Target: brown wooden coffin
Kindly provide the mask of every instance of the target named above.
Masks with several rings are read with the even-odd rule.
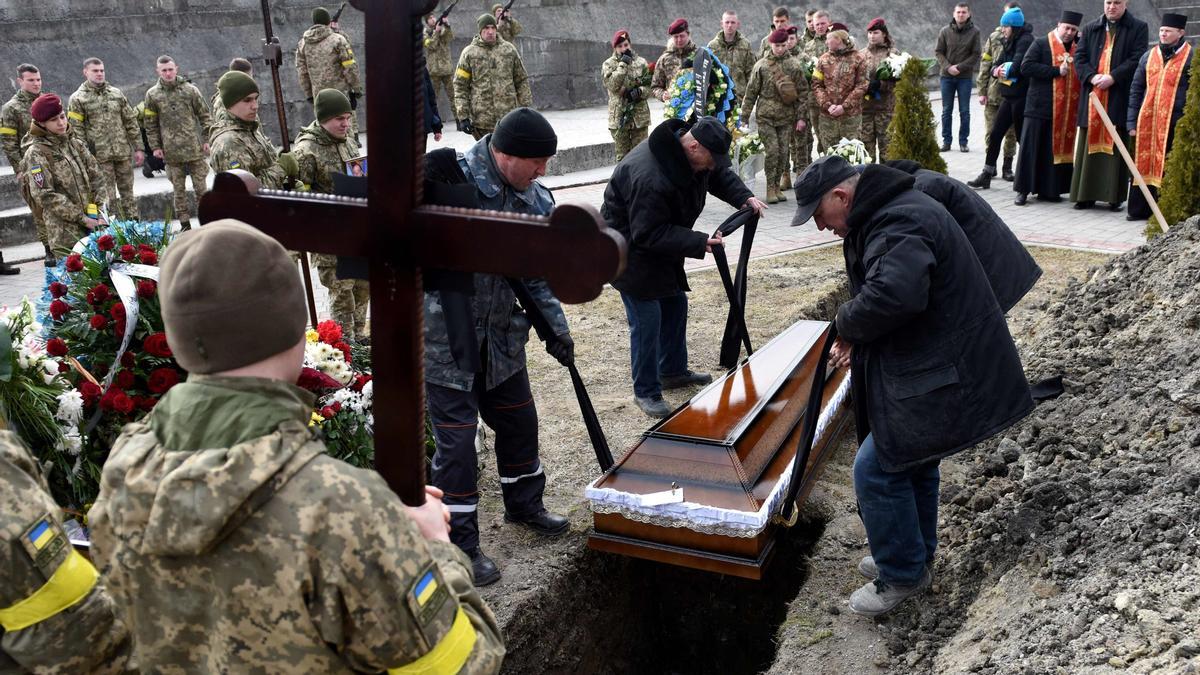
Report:
[[[760,580],[782,528],[767,511],[777,512],[783,497],[780,482],[795,456],[808,398],[828,323],[800,320],[652,428],[613,467],[586,490],[594,515],[594,530],[587,543],[598,550]],[[797,501],[803,503],[848,420],[848,371],[832,369],[824,385],[822,409],[824,422],[814,443]],[[619,501],[667,491],[681,487],[683,504],[664,506],[622,505]]]

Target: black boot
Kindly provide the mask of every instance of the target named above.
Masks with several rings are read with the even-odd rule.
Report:
[[[1028,193],[1019,193],[1013,203],[1018,206],[1026,206],[1028,199]]]
[[[466,553],[471,560],[474,582],[477,587],[489,585],[498,581],[501,575],[500,571],[494,562],[478,548]]]
[[[22,271],[19,268],[4,262],[2,253],[0,253],[0,275],[13,275],[18,274]]]
[[[48,268],[52,268],[57,266],[57,260],[48,243],[44,243],[45,256],[44,261],[44,266]]]
[[[988,167],[985,166],[980,175],[974,180],[967,183],[970,187],[978,189],[989,189],[992,178],[995,176],[996,172],[994,168]]]
[[[1004,157],[1002,168],[1002,177],[1004,181],[1013,182],[1015,178],[1012,168],[1013,162],[1013,157]]]

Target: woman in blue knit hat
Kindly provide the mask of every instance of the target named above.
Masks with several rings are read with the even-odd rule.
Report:
[[[982,173],[974,180],[967,184],[976,189],[989,189],[991,180],[997,174],[996,164],[1004,137],[1010,128],[1014,128],[1019,138],[1022,128],[1026,96],[1028,89],[1028,78],[1021,73],[1020,68],[1026,52],[1033,41],[1032,28],[1026,23],[1021,7],[1011,7],[1003,13],[1000,23],[1005,42],[1005,48],[999,63],[993,64],[992,75],[1000,82],[1002,100],[987,140],[985,162]]]

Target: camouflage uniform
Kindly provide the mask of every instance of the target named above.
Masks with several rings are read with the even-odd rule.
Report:
[[[515,37],[523,31],[523,26],[516,19],[509,15],[504,21],[497,20],[497,32],[501,38],[510,43],[514,41]]]
[[[991,71],[999,63],[1005,48],[1004,38],[998,26],[990,35],[982,51],[980,71],[977,77],[978,91],[988,97],[984,112],[985,118],[985,139],[989,136],[1002,99],[1000,86],[1000,81],[992,76]],[[1010,165],[1016,153],[1017,138],[1015,125],[1005,135],[1003,146],[1003,154],[1005,165]]]
[[[30,108],[37,96],[20,90],[0,109],[0,145],[14,173],[20,174],[22,170],[20,165],[24,155],[23,142],[32,124]],[[33,213],[32,206],[27,198],[27,192],[22,188],[22,196],[30,206],[37,237],[45,246],[49,243],[44,220],[39,214]]]
[[[106,83],[96,87],[86,81],[70,96],[67,112],[74,136],[84,142],[105,175],[110,205],[116,205],[120,196],[121,215],[127,219],[139,219],[139,214],[136,197],[133,192],[133,171],[130,152],[141,147],[140,133],[133,109],[120,90]]]
[[[199,90],[193,85],[179,80],[169,83],[161,80],[146,92],[144,110],[146,131],[152,150],[162,150],[168,176],[173,188],[175,214],[181,223],[188,223],[190,216],[189,202],[186,191],[186,176],[190,174],[197,203],[207,191],[208,169],[203,150],[212,128],[212,118]]]
[[[349,41],[343,34],[333,31],[328,25],[316,24],[305,31],[297,46],[295,58],[297,71],[304,97],[311,101],[323,89],[331,88],[353,97],[362,95],[358,65]],[[358,133],[357,115],[352,115],[352,133]]]
[[[474,137],[478,140],[493,130],[497,122],[506,114],[516,107],[532,107],[532,95],[527,74],[516,48],[510,43],[500,39],[490,44],[477,35],[460,55],[455,73],[454,90],[454,105],[459,120],[470,120]]]
[[[873,94],[865,94],[862,116],[861,137],[870,155],[874,158],[878,147],[878,161],[885,161],[889,140],[887,131],[892,119],[894,108],[894,94],[895,80],[880,80],[877,99]],[[875,75],[880,65],[890,56],[899,53],[892,45],[890,36],[885,36],[885,44],[874,48],[869,44],[860,51],[865,60],[869,80],[875,80]]]
[[[621,160],[631,149],[647,138],[650,114],[646,98],[650,93],[650,77],[647,61],[630,50],[631,63],[625,63],[616,52],[602,64],[602,78],[608,94],[608,127],[615,142],[617,162]],[[641,95],[636,101],[631,101],[623,94],[636,87]]]
[[[696,45],[690,41],[681,49],[674,47],[673,40],[668,42],[667,48],[657,60],[653,74],[651,86],[651,95],[657,99],[661,100],[663,95],[670,89],[681,69],[684,61],[693,59],[696,51]]]
[[[749,41],[739,32],[735,33],[735,37],[733,43],[727,43],[724,38],[724,32],[720,31],[708,45],[718,59],[729,68],[734,80],[735,93],[739,101],[744,99],[751,73],[757,60]]]
[[[788,171],[787,165],[789,149],[797,121],[805,118],[809,105],[809,87],[801,62],[786,53],[778,57],[774,55],[760,59],[753,68],[742,109],[743,116],[748,117],[751,111],[756,109],[756,118],[759,134],[765,149],[765,174],[767,178],[768,198],[778,196],[772,194],[778,187],[778,182]],[[795,84],[798,96],[795,102],[787,105],[782,101],[772,72],[776,67]],[[798,167],[796,171],[802,171],[804,167]]]
[[[329,456],[309,426],[315,397],[289,383],[266,379],[193,375],[167,393],[144,421],[125,426],[105,464],[99,497],[91,511],[93,554],[133,636],[137,657],[159,672],[226,673],[334,673],[377,672],[410,664],[421,672],[496,672],[505,653],[493,615],[473,588],[468,560],[450,544],[424,539],[393,492],[375,471],[359,469]]]
[[[219,91],[215,92],[210,100],[210,108],[214,126],[228,117],[228,113],[225,107]]]
[[[454,63],[451,59],[450,49],[453,38],[453,33],[449,25],[442,25],[440,30],[432,30],[426,27],[424,33],[424,45],[427,67],[434,86],[435,97],[439,91],[444,91],[448,101],[453,104],[454,98],[453,80],[454,72]],[[451,111],[457,121],[457,111],[452,104]]]
[[[298,179],[312,192],[333,194],[332,173],[346,173],[345,162],[361,154],[359,147],[351,135],[340,141],[331,135],[315,120],[300,131],[293,145],[293,151],[300,168]],[[359,279],[338,279],[336,275],[337,256],[313,253],[312,260],[317,269],[321,282],[329,291],[330,308],[334,320],[341,324],[346,335],[354,340],[366,337],[367,313],[370,296],[368,281]]]
[[[827,52],[820,57],[813,75],[813,87],[821,117],[818,149],[820,154],[825,152],[842,138],[858,139],[861,132],[863,99],[868,85],[866,63],[862,55],[849,46],[837,52]],[[829,115],[827,111],[828,107],[839,103],[844,109],[843,115],[835,118]]]
[[[824,37],[819,37],[814,34],[811,38],[798,44],[805,59],[805,63],[810,73],[814,71],[815,65],[821,56],[825,54],[827,50]],[[810,99],[810,129],[806,133],[810,147],[810,158],[812,146],[817,146],[818,155],[824,150],[820,147],[820,125],[823,119],[815,94]],[[811,75],[809,84],[812,84]]]
[[[210,167],[216,172],[241,169],[249,172],[258,178],[265,188],[282,188],[288,178],[278,163],[279,152],[262,131],[259,121],[247,122],[227,114],[224,120],[216,124],[210,139]]]
[[[0,672],[77,673],[126,673],[131,647],[126,626],[116,616],[116,609],[91,563],[72,548],[64,531],[59,508],[50,495],[48,486],[35,458],[15,433],[0,430],[0,538],[5,544],[0,555]]]
[[[34,125],[26,138],[26,150],[22,163],[25,170],[23,182],[31,208],[45,222],[49,245],[54,252],[68,251],[87,233],[85,214],[89,205],[103,206],[108,195],[100,166],[81,141],[71,135],[59,136]]]

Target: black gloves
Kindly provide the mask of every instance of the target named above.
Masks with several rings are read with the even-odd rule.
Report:
[[[631,102],[635,102],[643,98],[640,87],[634,87],[625,91],[623,95],[624,98]]]
[[[358,105],[357,103],[359,94],[352,92],[348,95],[351,110],[357,110]]]
[[[569,334],[557,336],[555,340],[547,342],[547,352],[557,360],[562,366],[567,366],[573,363],[574,351],[574,345],[573,340]]]
[[[867,91],[867,96],[872,96],[875,94],[879,93],[881,85],[881,80],[873,78],[869,80],[869,85]]]
[[[464,133],[472,133],[474,129],[470,119],[463,119],[458,122],[458,130]]]
[[[633,57],[628,51],[619,57],[619,60],[627,64],[631,64],[633,61]]]

